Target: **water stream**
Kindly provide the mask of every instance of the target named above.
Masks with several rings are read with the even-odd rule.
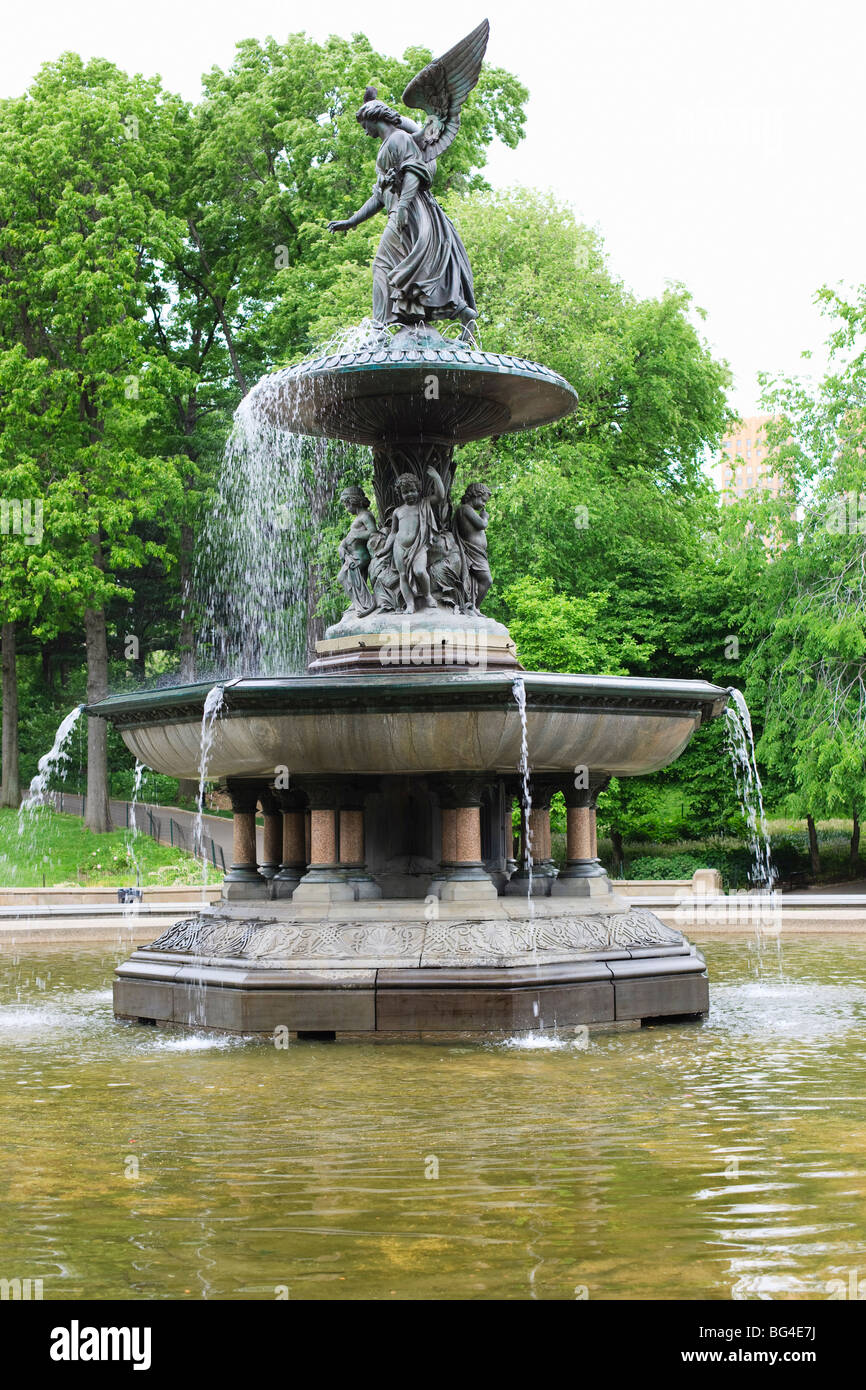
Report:
[[[521,749],[518,769],[521,780],[521,792],[524,840],[524,869],[527,876],[527,895],[530,914],[532,913],[532,878],[533,874],[531,816],[532,805],[531,788],[531,772],[527,737],[526,692],[523,679],[519,676],[514,678],[512,687],[519,714],[521,726]]]
[[[776,876],[772,863],[770,839],[764,809],[762,787],[756,761],[754,740],[749,709],[742,692],[733,687],[728,689],[731,699],[725,709],[727,739],[739,799],[747,826],[749,843],[753,856],[752,880],[756,887],[766,892],[772,891]]]
[[[298,418],[290,412],[289,400],[301,401],[296,383],[291,394],[284,392],[284,371],[264,375],[238,406],[221,467],[215,496],[203,523],[194,558],[193,589],[199,624],[198,665],[216,676],[286,674],[303,671],[306,665],[308,626],[313,613],[322,528],[343,480],[360,483],[370,460],[370,450],[336,440],[303,436]],[[370,341],[371,323],[366,321],[347,329],[316,350],[315,357],[356,350]]]
[[[55,775],[62,777],[65,773],[69,759],[72,735],[84,708],[82,703],[69,712],[57,729],[51,750],[39,759],[37,773],[31,781],[28,795],[21,803],[18,814],[19,835],[23,835],[28,825],[32,825],[32,819],[36,811],[49,803],[49,787]]]
[[[197,809],[194,822],[193,851],[195,856],[202,859],[203,867],[203,901],[207,875],[207,861],[203,846],[203,826],[204,804],[209,761],[213,746],[217,720],[225,706],[223,684],[215,684],[205,698],[201,723],[199,762],[199,779],[197,797]]]
[[[204,834],[203,823],[205,794],[208,777],[208,767],[215,737],[217,720],[225,708],[224,689],[223,684],[216,684],[209,690],[204,703],[200,734],[199,777],[196,814],[194,822],[193,852],[202,862],[202,909],[207,905],[208,860],[204,849]],[[203,974],[195,974],[188,987],[188,1022],[190,1026],[200,1025],[204,1019],[205,998]]]
[[[128,829],[132,832],[127,838],[128,852],[134,866],[136,887],[141,887],[141,868],[135,848],[140,833],[137,821],[136,810],[146,769],[143,763],[136,759],[134,772],[132,798],[130,803]],[[132,905],[133,912],[137,911],[137,903],[133,898]]]

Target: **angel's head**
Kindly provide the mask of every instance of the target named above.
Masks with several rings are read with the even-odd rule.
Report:
[[[395,110],[382,101],[377,99],[377,89],[369,86],[365,91],[365,101],[356,113],[356,118],[369,136],[381,136],[380,125],[400,127],[403,119]]]
[[[400,475],[396,480],[396,487],[404,503],[411,504],[418,502],[421,497],[421,486],[415,474],[407,472]]]
[[[350,513],[355,514],[370,507],[370,502],[362,488],[353,485],[343,489],[339,499]]]
[[[461,500],[462,502],[471,506],[486,505],[491,496],[491,491],[489,487],[482,483],[470,483],[467,487]]]

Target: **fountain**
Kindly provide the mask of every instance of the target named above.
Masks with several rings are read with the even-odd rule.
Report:
[[[337,233],[384,209],[388,216],[373,268],[373,320],[367,332],[332,352],[264,377],[244,403],[268,439],[273,429],[371,447],[374,499],[355,485],[341,495],[351,519],[338,556],[347,610],[326,632],[306,673],[281,676],[242,674],[220,681],[219,719],[210,682],[122,694],[88,707],[88,715],[110,719],[138,760],[176,778],[223,779],[234,809],[234,854],[220,903],[179,922],[117,969],[114,1013],[126,1019],[256,1033],[284,1030],[303,1036],[517,1032],[704,1014],[709,1006],[705,961],[681,934],[616,896],[597,856],[595,802],[610,778],[652,773],[678,758],[699,725],[722,714],[729,692],[704,682],[524,672],[508,630],[479,611],[491,584],[486,542],[488,489],[479,481],[452,499],[456,449],[463,443],[552,423],[575,409],[577,395],[564,379],[538,363],[481,349],[470,269],[459,235],[429,192],[436,158],[457,134],[461,104],[477,79],[487,40],[486,22],[408,84],[403,101],[429,114],[423,128],[385,105],[369,87],[357,119],[380,144],[374,194],[353,218],[329,225]],[[550,851],[550,800],[562,790],[567,810],[567,864],[557,874]],[[523,807],[523,866],[513,860],[511,807]],[[262,860],[257,855],[256,818],[260,807],[264,823]],[[458,324],[459,337],[438,331],[435,322]]]

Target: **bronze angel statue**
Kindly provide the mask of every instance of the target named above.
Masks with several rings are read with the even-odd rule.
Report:
[[[401,99],[408,106],[428,113],[423,128],[378,99],[376,88],[368,87],[356,118],[369,135],[382,141],[377,156],[377,180],[371,197],[350,219],[328,223],[330,232],[349,230],[384,209],[388,218],[373,264],[373,319],[378,328],[391,323],[414,324],[446,319],[460,320],[465,338],[472,338],[472,325],[477,317],[471,268],[462,242],[454,226],[430,193],[438,156],[451,145],[459,127],[462,105],[477,82],[489,35],[487,19],[443,56],[427,65],[407,86]]]

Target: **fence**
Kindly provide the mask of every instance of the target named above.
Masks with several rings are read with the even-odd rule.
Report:
[[[151,807],[139,803],[135,809],[135,827],[138,832],[145,833],[158,842],[168,844],[194,854],[193,825],[189,823],[185,825],[169,813],[166,833],[162,829],[165,816],[155,816]],[[84,816],[86,808],[86,796],[78,794],[72,794],[61,791],[48,793],[47,798],[57,811]],[[201,846],[201,852],[212,861],[214,867],[226,872],[226,865],[223,847],[203,830]],[[124,802],[126,828],[133,828],[130,816],[132,803]]]
[[[159,842],[168,843],[190,853],[196,853],[196,847],[194,843],[194,825],[189,823],[185,825],[169,814],[167,835],[163,833],[163,818],[155,817],[150,807],[138,805],[135,810],[135,824],[137,829],[146,833]],[[214,867],[226,872],[224,848],[203,830],[199,853],[211,859]],[[131,803],[126,802],[126,825],[131,828],[130,815]],[[139,818],[142,814],[145,818],[144,824]]]

